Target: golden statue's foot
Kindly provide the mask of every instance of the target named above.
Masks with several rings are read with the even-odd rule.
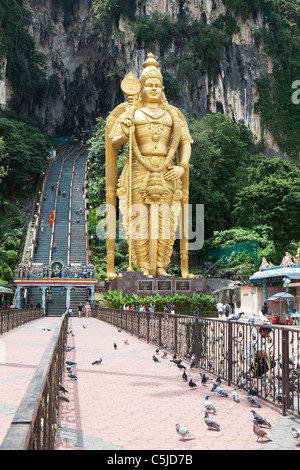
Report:
[[[138,270],[141,272],[143,272],[144,276],[149,276],[149,270],[147,269],[142,268]]]
[[[167,273],[164,268],[157,268],[157,270],[156,275],[159,276],[169,276],[171,275]]]
[[[108,279],[110,280],[114,280],[118,278],[118,275],[115,273],[109,273],[108,275]]]
[[[182,278],[194,279],[195,277],[195,275],[191,273],[185,272],[182,273]]]

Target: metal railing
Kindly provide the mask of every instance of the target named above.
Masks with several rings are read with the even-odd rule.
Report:
[[[39,318],[43,316],[43,309],[37,308],[30,308],[26,309],[18,309],[0,310],[0,334],[2,334],[31,321]]]
[[[245,390],[249,387],[257,390],[262,399],[280,408],[284,416],[288,413],[300,416],[300,328],[293,326],[255,324],[251,325],[246,322],[225,320],[217,318],[207,318],[184,315],[165,315],[160,313],[142,312],[97,307],[93,309],[92,316],[111,324],[156,346],[166,350],[189,362],[194,353],[196,365],[214,376],[221,376],[224,381]],[[262,349],[264,357],[259,356]],[[267,337],[263,338],[267,330]]]
[[[55,447],[55,441],[59,409],[59,386],[63,369],[67,339],[68,315],[63,315],[60,322],[55,331],[35,373],[32,379],[13,419],[10,427],[4,439],[0,450],[53,450]]]

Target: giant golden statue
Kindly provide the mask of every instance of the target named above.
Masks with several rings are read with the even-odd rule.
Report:
[[[176,108],[168,104],[165,96],[162,76],[153,54],[149,54],[143,65],[143,70],[138,80],[131,71],[120,86],[129,99],[115,108],[108,118],[106,128],[106,205],[115,208],[117,195],[129,246],[129,265],[128,270],[132,270],[131,262],[146,275],[160,276],[167,275],[165,268],[169,265],[175,239],[175,234],[180,216],[181,228],[186,226],[186,211],[182,210],[188,203],[189,164],[192,141],[184,115]],[[111,234],[111,224],[115,224],[114,213],[107,211],[107,272],[109,280],[117,277],[114,270],[115,240]],[[188,255],[186,230],[181,229],[180,241],[181,273],[182,277],[195,277],[188,272]],[[118,151],[129,141],[128,158],[117,184],[117,163]]]

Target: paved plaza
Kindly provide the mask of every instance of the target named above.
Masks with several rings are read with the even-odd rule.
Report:
[[[246,391],[239,391],[240,403],[235,403],[230,395],[234,387],[221,382],[228,395],[227,399],[211,391],[211,383],[202,387],[199,369],[190,369],[189,364],[185,363],[188,381],[191,377],[198,386],[193,390],[182,378],[182,372],[171,360],[172,354],[163,360],[161,351],[157,354],[154,346],[112,326],[93,318],[82,318],[74,317],[69,319],[68,347],[75,347],[66,353],[66,360],[77,363],[72,369],[78,380],[69,378],[67,368],[63,373],[62,383],[68,391],[66,395],[69,401],[60,401],[59,424],[55,450],[153,451],[240,450],[298,450],[291,432],[291,426],[300,429],[300,420],[293,419],[289,416],[283,417],[278,409],[260,400],[261,408],[254,409],[273,426],[267,430],[273,441],[267,443],[257,442],[253,429],[251,407],[247,400]],[[54,331],[59,319],[46,317],[32,322],[2,335],[0,346],[0,445],[4,438],[14,415]],[[209,430],[204,421],[204,399],[207,394],[217,413],[211,416],[220,426],[220,431]],[[195,434],[195,439],[182,441],[175,428],[176,423],[186,426]],[[152,355],[158,356],[160,362],[153,362]],[[101,358],[101,364],[92,364]]]

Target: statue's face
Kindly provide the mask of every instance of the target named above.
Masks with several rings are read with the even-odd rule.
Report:
[[[162,92],[163,90],[161,81],[157,78],[147,78],[145,82],[142,91],[142,98],[144,102],[154,103],[162,101],[161,100]]]

